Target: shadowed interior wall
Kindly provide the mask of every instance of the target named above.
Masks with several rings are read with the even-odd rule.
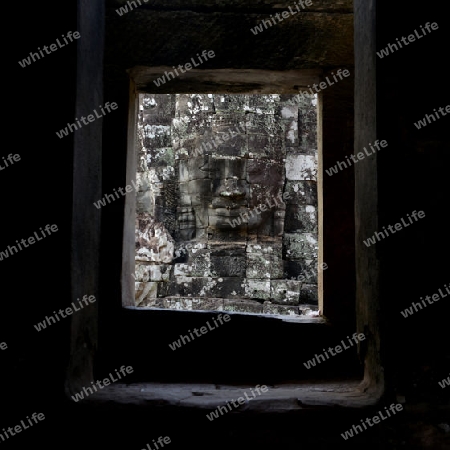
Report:
[[[72,263],[71,286],[72,301],[76,304],[85,295],[93,295],[98,300],[89,308],[83,309],[71,318],[72,331],[71,336],[71,355],[66,386],[69,391],[76,390],[90,382],[94,375],[94,360],[98,345],[98,302],[102,300],[99,291],[99,269],[100,233],[101,216],[100,211],[87,207],[101,197],[102,129],[102,121],[98,120],[88,126],[77,130],[74,139],[74,177],[73,214],[71,247]],[[81,117],[103,105],[103,78],[104,8],[101,2],[80,1],[78,5],[78,28],[83,37],[77,49],[78,64],[77,69],[77,84],[75,117]]]
[[[283,69],[318,70],[333,81],[332,74],[347,68],[351,75],[322,90],[323,169],[333,166],[351,153],[353,144],[353,17],[350,3],[337,10],[334,5],[322,5],[319,12],[304,12],[255,37],[250,31],[250,26],[265,18],[268,11],[258,6],[253,10],[237,5],[235,11],[225,14],[214,12],[215,5],[194,5],[193,10],[174,10],[161,4],[141,8],[121,17],[116,13],[112,3],[107,9],[106,27],[109,38],[105,54],[105,99],[118,102],[119,110],[105,118],[103,135],[105,152],[103,159],[103,193],[110,193],[116,188],[128,184],[125,174],[127,147],[128,104],[135,101],[138,91],[129,99],[129,72],[137,79],[134,67],[164,67],[168,70],[184,61],[187,55],[195,56],[199,49],[213,49],[217,45],[222,51],[201,66],[209,78],[184,80],[181,76],[157,88],[150,78],[139,86],[139,92],[159,93],[170,92],[245,92],[256,93],[264,89],[268,81],[259,79],[247,71],[265,70],[274,81]],[[241,319],[231,322],[227,334],[220,333],[203,343],[211,352],[214,347],[218,352],[208,368],[194,362],[202,360],[197,347],[192,346],[182,355],[171,355],[164,364],[146,368],[140,355],[149,353],[148,343],[152,342],[151,353],[155,359],[164,358],[170,348],[166,345],[204,318],[170,311],[170,329],[160,327],[162,317],[159,312],[138,319],[134,311],[123,311],[120,286],[122,248],[123,224],[118,218],[123,214],[123,200],[119,199],[102,208],[102,267],[101,290],[108,303],[100,314],[101,353],[105,361],[126,361],[142,368],[141,376],[153,379],[167,376],[172,379],[180,378],[178,367],[185,367],[184,378],[224,377],[219,351],[234,348],[236,364],[246,367],[245,371],[236,372],[232,377],[252,379],[263,368],[268,377],[279,378],[284,366],[289,377],[306,377],[307,371],[298,367],[299,360],[306,359],[312,349],[298,344],[311,336],[311,327],[294,329],[292,324],[280,324],[275,340],[264,332],[264,324]],[[355,298],[354,252],[354,201],[353,168],[349,167],[338,174],[322,179],[325,198],[323,225],[323,262],[329,266],[323,273],[323,287],[325,298],[325,315],[334,323],[342,325],[332,332],[337,341],[355,328],[354,302]],[[168,35],[155,23],[163,23],[171,29],[178,29],[181,23],[188,27],[194,39],[186,42],[178,33]],[[283,92],[294,93],[308,86],[299,79],[282,84]],[[233,72],[244,71],[242,79],[236,78],[224,85],[224,74],[213,77],[214,70]],[[272,49],[277,45],[285,46],[286,40],[292,44],[282,61]],[[244,59],[245,50],[230,51],[240,34],[243,45],[248,47],[248,53]],[[213,38],[203,31],[205,22],[218,28]],[[319,347],[328,334],[317,331],[313,339]],[[267,354],[275,358],[279,366],[263,362]],[[128,34],[127,41],[118,39],[123,31]],[[250,326],[253,330],[252,339],[245,338]],[[314,37],[319,35],[324,39],[320,45]],[[147,33],[149,26],[154,30],[150,39]],[[248,359],[249,352],[255,356],[251,363]],[[354,366],[350,364],[347,369],[354,374]],[[162,52],[157,43],[164,42]],[[294,351],[298,360],[290,358]],[[227,335],[226,343],[221,340]]]

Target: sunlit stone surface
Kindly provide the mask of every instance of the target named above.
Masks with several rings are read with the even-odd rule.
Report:
[[[317,277],[310,273],[317,265],[317,195],[316,98],[304,95],[146,94],[141,95],[138,130],[137,216],[136,221],[136,305],[173,309],[236,311],[262,314],[313,314],[317,309]],[[307,269],[308,277],[306,281],[298,280]]]

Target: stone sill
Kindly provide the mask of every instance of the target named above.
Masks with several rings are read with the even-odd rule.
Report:
[[[275,314],[253,313],[228,311],[206,310],[190,310],[172,309],[149,307],[123,306],[124,309],[132,311],[139,311],[146,315],[148,311],[158,311],[159,313],[164,312],[167,314],[171,312],[197,314],[227,314],[231,316],[238,317],[242,316],[245,317],[251,317],[267,319],[274,319],[292,323],[322,324],[329,324],[326,318],[322,316],[304,315],[279,315]]]
[[[214,410],[219,406],[245,396],[244,391],[250,399],[236,409],[230,402],[232,409],[227,415],[232,415],[244,413],[292,413],[305,411],[330,409],[342,411],[341,407],[359,409],[376,405],[380,398],[379,393],[367,391],[360,380],[351,381],[291,384],[285,384],[270,386],[268,392],[257,395],[253,400],[250,388],[254,389],[256,385],[240,386],[209,384],[153,383],[113,384],[93,394],[81,401],[81,405],[89,406],[126,407],[138,407],[155,408],[160,410],[173,407],[179,408],[193,409],[207,413]]]

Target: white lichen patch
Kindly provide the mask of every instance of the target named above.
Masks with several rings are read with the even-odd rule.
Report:
[[[312,180],[317,181],[317,159],[315,155],[302,155],[288,154],[286,162],[286,176],[287,180],[294,181]]]
[[[208,296],[209,292],[210,291],[217,285],[217,281],[211,278],[209,278],[207,283],[206,284],[201,290],[199,294],[200,297],[207,296]]]

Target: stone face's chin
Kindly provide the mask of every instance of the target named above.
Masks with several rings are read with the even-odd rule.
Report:
[[[209,209],[208,213],[210,217],[214,216],[221,217],[237,217],[246,212],[247,212],[247,208],[246,208],[242,206],[238,206],[238,207],[229,208],[217,207],[209,208]]]
[[[209,219],[209,226],[213,228],[224,230],[236,230],[246,226],[246,221],[241,215],[246,212],[245,208],[240,207],[232,209],[222,208],[210,208],[208,213]]]
[[[267,211],[261,213],[251,212],[254,210],[244,207],[239,207],[234,209],[218,208],[210,208],[209,213],[209,226],[220,229],[235,230],[241,229],[245,227],[249,229],[249,230],[257,228],[266,220],[271,213]]]
[[[210,226],[219,230],[225,230],[229,231],[240,230],[248,225],[240,220],[239,221],[239,217],[226,217],[222,216],[218,217],[217,216],[211,218]]]

